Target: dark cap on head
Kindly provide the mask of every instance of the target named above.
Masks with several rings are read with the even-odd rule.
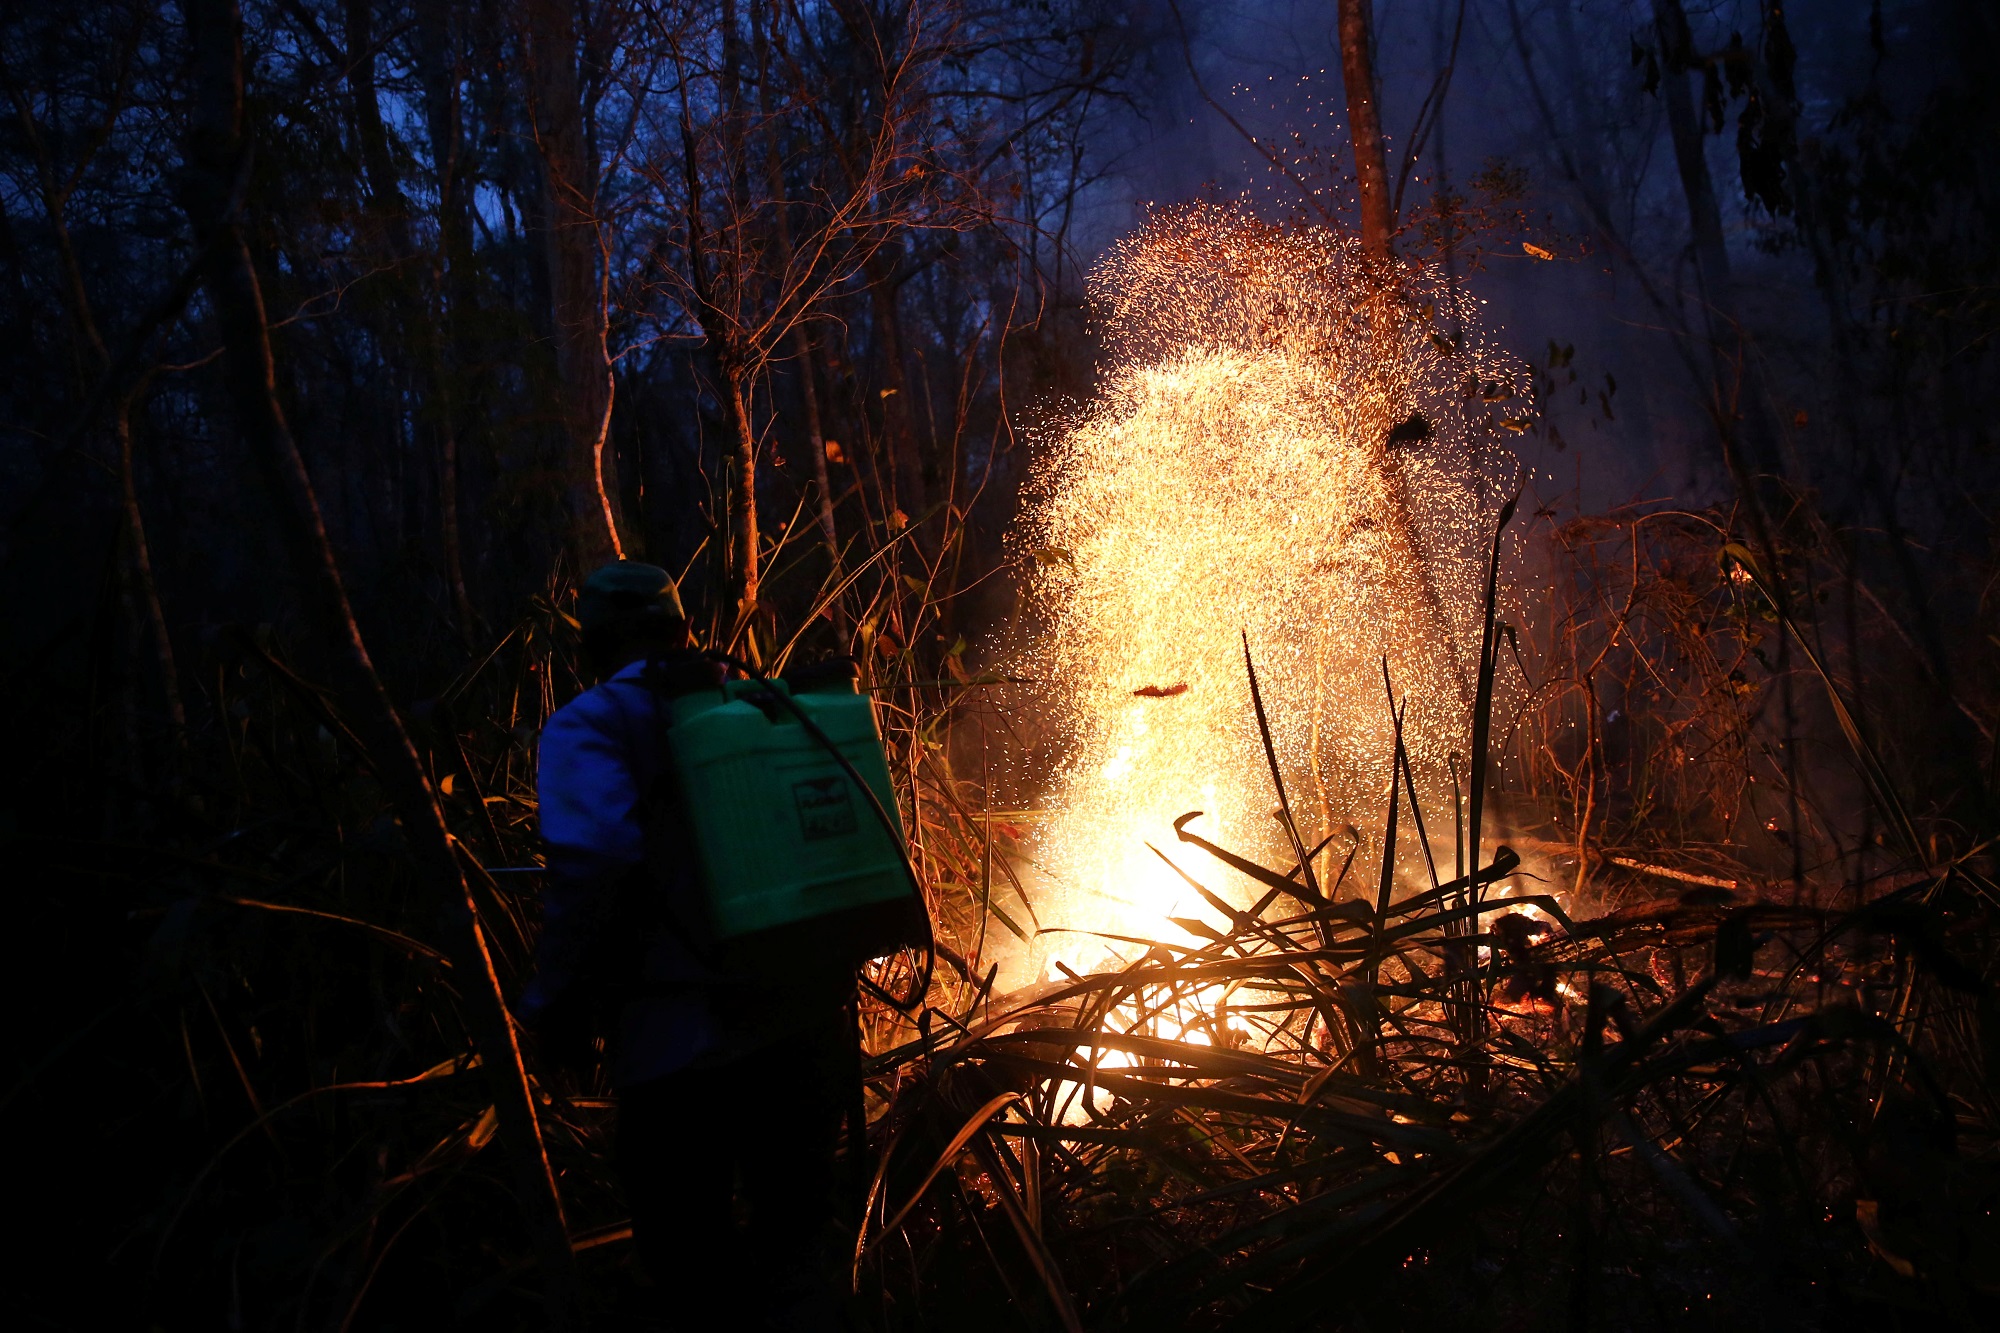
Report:
[[[598,568],[585,581],[576,600],[576,619],[586,635],[618,626],[637,627],[651,623],[663,628],[684,622],[685,616],[673,579],[664,569],[637,561],[623,560]]]

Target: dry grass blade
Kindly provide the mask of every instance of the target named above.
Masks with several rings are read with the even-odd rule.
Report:
[[[445,967],[451,967],[451,961],[439,951],[401,932],[353,917],[324,910],[232,896],[218,895],[208,900],[273,913],[302,916],[348,926],[366,932],[413,956],[421,957]]]
[[[927,1172],[909,1200],[883,1224],[877,1238],[896,1230],[921,1200],[924,1193],[973,1137],[984,1129],[989,1120],[1019,1098],[1018,1094],[1008,1093],[993,1098],[973,1114],[953,1137]],[[863,1249],[871,1248],[875,1242],[870,1242]]]
[[[1251,653],[1247,631],[1243,631],[1242,638],[1245,671],[1249,685],[1255,718],[1281,814],[1281,820],[1310,894],[1316,899],[1321,896],[1309,855],[1298,829],[1283,779]]]

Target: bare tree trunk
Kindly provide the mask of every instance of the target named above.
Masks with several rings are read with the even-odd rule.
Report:
[[[1679,0],[1653,0],[1654,26],[1662,60],[1661,90],[1678,172],[1690,217],[1698,291],[1704,325],[1713,345],[1721,342],[1720,322],[1729,316],[1731,276],[1717,198],[1706,161],[1704,139],[1688,76],[1694,62],[1691,33]]]
[[[445,569],[461,639],[470,647],[475,641],[477,618],[470,599],[463,566],[463,540],[460,523],[460,490],[457,430],[451,417],[452,407],[450,394],[440,389],[436,410],[441,418],[437,427],[440,466],[438,502]]]
[[[735,574],[739,628],[748,620],[757,605],[760,576],[760,540],[756,494],[756,439],[748,402],[749,387],[738,356],[726,351],[722,359],[736,439],[732,459],[733,472],[730,505],[733,553],[731,561]]]
[[[117,443],[120,487],[133,574],[145,619],[151,637],[172,730],[172,740],[176,766],[184,760],[186,747],[186,716],[179,690],[174,653],[155,577],[136,485],[131,426],[132,395],[121,393],[112,407],[114,435]],[[174,776],[177,783],[181,775],[177,770]]]
[[[439,251],[433,267],[433,301],[427,313],[434,329],[440,478],[438,499],[447,578],[461,634],[469,643],[477,624],[464,569],[461,505],[461,432],[455,351],[460,319],[470,301],[470,275],[473,268],[471,226],[465,190],[461,188],[459,164],[463,140],[456,70],[447,67],[451,47],[446,8],[437,4],[417,5],[418,62],[425,100],[425,116],[438,189]]]
[[[615,488],[606,486],[604,457],[615,386],[607,355],[606,290],[599,269],[599,236],[595,210],[595,171],[583,128],[578,79],[574,5],[567,0],[530,0],[526,14],[530,77],[530,109],[540,154],[545,225],[544,240],[564,436],[562,466],[571,548],[580,572],[622,555]]]
[[[439,505],[447,582],[461,638],[470,648],[476,626],[464,580],[458,517],[457,442],[441,346],[443,335],[436,306],[421,285],[412,262],[419,255],[410,230],[408,205],[399,185],[376,87],[372,0],[346,0],[347,78],[367,185],[369,211],[377,218],[394,271],[389,287],[401,333],[414,349],[415,400],[430,422],[439,453]],[[448,183],[440,179],[440,213],[450,206]],[[452,166],[440,164],[441,178]]]
[[[743,95],[744,47],[736,0],[719,0],[723,60],[718,73],[721,131],[727,174],[726,197],[731,229],[725,245],[726,290],[735,310],[718,312],[717,329],[726,329],[721,350],[736,437],[731,498],[732,537],[735,544],[733,563],[737,585],[737,629],[749,660],[759,662],[754,623],[760,584],[760,536],[756,489],[756,436],[749,409],[754,385],[750,372],[752,350],[741,336],[742,327],[756,324],[760,296],[755,266],[745,264],[743,230],[753,213],[745,139],[747,111]]]
[[[376,82],[371,0],[346,0],[344,19],[347,45],[347,80],[370,206],[378,215],[399,258],[411,252],[407,205],[402,195],[388,145],[387,131],[382,120]]]
[[[1761,376],[1740,336],[1729,261],[1717,197],[1706,159],[1703,133],[1688,77],[1696,64],[1691,34],[1680,0],[1654,0],[1655,34],[1661,48],[1661,89],[1677,166],[1689,214],[1703,329],[1708,343],[1712,415],[1725,451],[1725,462],[1746,499],[1768,510],[1775,497],[1767,496],[1758,476],[1780,476],[1782,469],[1762,395]]]
[[[226,351],[225,366],[241,429],[280,516],[277,525],[328,651],[344,709],[353,720],[425,876],[445,894],[446,918],[476,1044],[495,1104],[500,1132],[516,1167],[518,1199],[541,1262],[550,1324],[567,1327],[575,1307],[575,1270],[560,1198],[545,1152],[533,1096],[480,919],[433,788],[400,717],[376,673],[348,600],[312,483],[278,398],[266,313],[255,267],[230,203],[231,185],[243,153],[241,15],[236,0],[184,0],[192,46],[193,99],[183,203],[207,259],[206,280]]]
[[[19,93],[10,75],[5,79],[25,139],[32,147],[46,220],[56,247],[69,306],[80,403],[87,420],[96,394],[110,397],[130,581],[138,590],[141,607],[131,608],[135,621],[142,615],[153,646],[172,732],[172,785],[178,787],[183,774],[187,742],[185,710],[179,691],[173,651],[156,582],[136,484],[130,421],[131,408],[148,375],[130,381],[122,372],[156,326],[176,313],[190,292],[184,287],[134,334],[130,350],[114,364],[103,339],[67,223],[68,189],[58,183],[43,133],[28,102]],[[130,759],[138,764],[136,747]]]
[[[1393,256],[1391,241],[1395,228],[1376,80],[1371,0],[1338,0],[1338,29],[1350,132],[1355,155],[1364,249],[1371,258],[1385,262],[1369,277],[1378,286],[1369,310],[1379,357],[1392,354],[1394,322],[1403,317],[1391,298],[1394,276],[1386,264]],[[1464,703],[1471,704],[1471,686],[1463,670],[1457,638],[1418,538],[1400,463],[1390,452],[1387,437],[1394,420],[1383,420],[1378,437],[1367,441],[1369,462],[1380,477],[1390,539],[1400,551]],[[1386,390],[1380,395],[1385,404],[1390,401]]]
[[[901,513],[912,520],[920,516],[927,501],[927,490],[910,401],[908,376],[905,364],[894,262],[879,255],[871,258],[866,269],[885,384],[881,391],[885,434],[890,450],[892,492],[884,513]]]
[[[1779,524],[1785,511],[1781,466],[1753,352],[1741,336],[1719,207],[1706,160],[1702,130],[1688,78],[1697,65],[1691,32],[1680,0],[1654,0],[1655,36],[1660,45],[1661,90],[1690,221],[1701,314],[1710,368],[1710,414],[1729,474],[1743,501],[1754,542],[1771,570],[1779,570]],[[1795,678],[1788,668],[1791,636],[1781,634],[1777,645],[1786,788],[1791,806],[1793,879],[1803,878],[1803,842],[1799,837]],[[1777,577],[1771,588],[1780,617],[1788,614],[1786,581]]]
[[[798,362],[801,394],[806,417],[806,428],[814,481],[819,494],[819,518],[825,544],[837,573],[840,558],[823,423],[815,376],[814,348],[806,326],[802,322],[794,327],[795,354]]]
[[[820,408],[815,379],[813,349],[801,309],[791,327],[794,355],[799,367],[799,382],[814,483],[817,489],[820,526],[833,571],[839,572],[839,553]],[[766,187],[773,211],[778,251],[777,271],[789,273],[793,260],[793,247],[779,136],[765,135]],[[754,57],[758,74],[760,110],[766,121],[776,123],[777,109],[771,97],[770,56],[770,30],[765,19],[764,0],[754,0],[751,11]]]
[[[1351,140],[1354,148],[1364,248],[1373,256],[1388,258],[1394,226],[1374,64],[1371,0],[1338,0],[1338,30]]]
[[[697,314],[721,387],[727,396],[733,434],[727,566],[732,591],[736,600],[735,627],[730,640],[747,626],[755,605],[758,590],[759,536],[755,486],[756,480],[755,434],[749,415],[747,374],[734,320],[718,303],[717,274],[710,272],[712,253],[704,216],[696,141],[684,93],[681,112],[688,265]],[[754,635],[748,653],[755,660]],[[729,262],[726,255],[715,262],[719,265]]]

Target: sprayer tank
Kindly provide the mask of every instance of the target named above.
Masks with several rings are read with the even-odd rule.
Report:
[[[824,931],[826,948],[859,957],[877,956],[906,941],[914,902],[901,848],[900,822],[871,700],[855,691],[851,678],[840,677],[794,688],[784,681],[732,681],[672,700],[671,750],[692,840],[698,853],[713,938],[724,943],[782,933]],[[785,690],[864,779],[897,831],[894,842],[867,799],[828,751],[769,690]]]

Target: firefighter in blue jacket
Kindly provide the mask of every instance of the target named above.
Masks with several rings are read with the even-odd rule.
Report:
[[[522,1009],[546,1060],[580,1070],[602,1061],[619,1093],[616,1159],[642,1261],[654,1280],[670,1329],[829,1329],[839,1327],[832,1263],[836,1139],[857,1082],[850,977],[844,989],[825,979],[758,976],[708,957],[685,925],[696,884],[685,847],[647,847],[674,824],[655,815],[666,770],[664,680],[721,677],[694,649],[675,586],[664,569],[622,560],[592,573],[575,604],[586,657],[601,682],[554,713],[542,731],[538,780],[541,824],[547,855],[542,934]]]

